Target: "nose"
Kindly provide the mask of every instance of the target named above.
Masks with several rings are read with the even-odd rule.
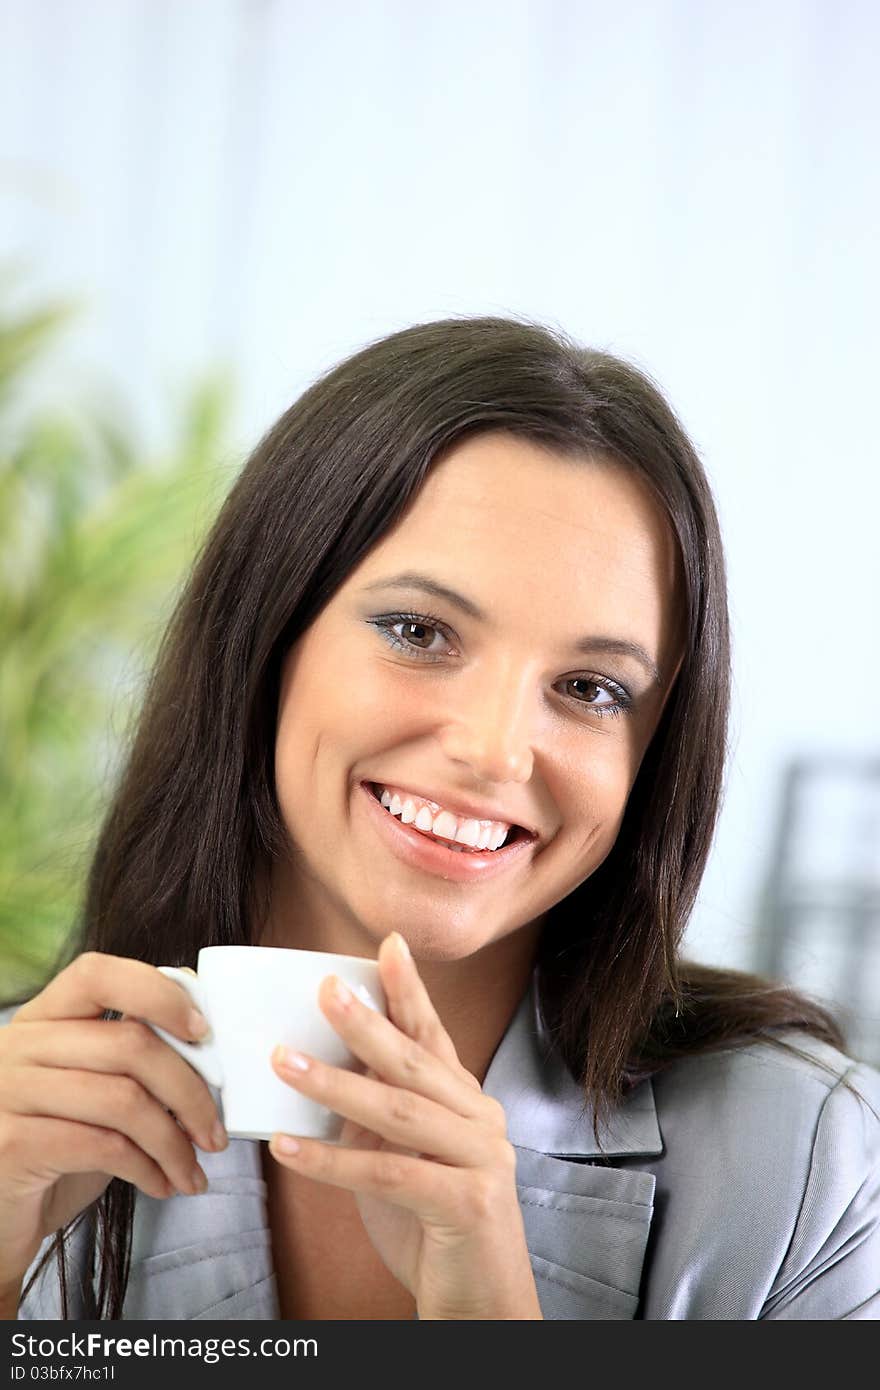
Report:
[[[444,694],[453,705],[437,734],[438,741],[445,756],[452,761],[466,764],[475,779],[485,783],[528,782],[532,775],[534,761],[533,742],[533,713],[530,707],[529,692],[535,680],[521,665],[511,665],[501,674],[496,668],[483,679],[464,680],[448,687]]]

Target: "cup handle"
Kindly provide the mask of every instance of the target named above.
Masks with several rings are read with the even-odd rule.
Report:
[[[219,1088],[223,1086],[223,1077],[218,1050],[212,1032],[206,1041],[185,1042],[145,1019],[149,1027],[190,1064],[205,1080],[209,1085]],[[181,985],[186,991],[194,1004],[210,1021],[202,988],[197,976],[175,967],[159,966],[160,972]]]

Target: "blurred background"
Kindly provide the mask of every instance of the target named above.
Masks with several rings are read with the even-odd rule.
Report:
[[[727,800],[685,949],[700,960],[772,973],[836,1007],[856,1055],[880,1061],[880,657],[876,376],[880,9],[872,0],[765,0],[728,7],[680,0],[603,4],[588,0],[449,0],[445,5],[287,0],[0,0],[0,983],[4,993],[37,979],[75,915],[89,850],[158,637],[196,547],[250,447],[301,391],[341,357],[381,334],[448,314],[525,313],[645,368],[664,390],[700,451],[717,500],[727,551],[735,649],[735,690]]]

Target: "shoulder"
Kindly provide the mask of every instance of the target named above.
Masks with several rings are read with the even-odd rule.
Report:
[[[785,1049],[763,1038],[680,1060],[651,1079],[665,1153],[656,1166],[658,1212],[663,1235],[658,1255],[664,1270],[664,1317],[831,1318],[874,1316],[880,1294],[880,1071],[804,1034],[791,1029],[778,1035]],[[684,1313],[674,1311],[694,1262],[714,1271],[714,1291],[690,1283]]]
[[[669,1120],[728,1116],[740,1125],[774,1112],[790,1120],[815,1118],[838,1091],[853,1096],[851,1106],[841,1094],[840,1112],[859,1124],[869,1124],[871,1107],[880,1112],[880,1071],[801,1031],[784,1030],[774,1040],[761,1036],[746,1042],[682,1058],[652,1078],[659,1113],[665,1111]],[[880,1118],[874,1121],[880,1133]],[[853,1091],[862,1093],[859,1101]]]
[[[880,1168],[880,1071],[800,1031],[786,1030],[775,1043],[764,1038],[682,1059],[652,1078],[659,1126],[667,1152],[712,1154],[734,1182],[738,1173],[744,1185],[752,1181],[756,1172],[775,1171],[777,1196],[783,1188],[795,1196],[802,1195],[811,1173],[830,1145],[839,1166],[850,1166],[853,1176]]]

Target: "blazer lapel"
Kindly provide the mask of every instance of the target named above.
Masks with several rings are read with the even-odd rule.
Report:
[[[507,1116],[508,1138],[516,1150],[518,1192],[533,1273],[544,1319],[633,1319],[638,1306],[640,1281],[653,1210],[655,1174],[606,1166],[608,1160],[658,1156],[663,1150],[650,1079],[636,1087],[599,1131],[599,1144],[593,1133],[593,1112],[549,1039],[540,1012],[533,979],[488,1069],[482,1089],[502,1102]]]
[[[583,1096],[549,1041],[540,1014],[533,979],[493,1058],[482,1089],[502,1102],[517,1160],[517,1185],[527,1246],[545,1319],[624,1319],[634,1317],[653,1207],[655,1177],[651,1173],[607,1166],[609,1158],[655,1157],[664,1151],[649,1079],[631,1093],[600,1132],[601,1148],[596,1142]],[[124,1316],[145,1319],[278,1319],[279,1313],[259,1142],[234,1139],[221,1154],[198,1153],[211,1185],[206,1195],[156,1201],[138,1194],[131,1271]]]
[[[210,1183],[207,1192],[196,1197],[180,1196],[161,1201],[137,1194],[130,1278],[123,1311],[126,1319],[277,1319],[279,1314],[267,1211],[266,1188],[262,1173],[260,1146],[256,1141],[232,1140],[222,1153],[197,1152]]]

